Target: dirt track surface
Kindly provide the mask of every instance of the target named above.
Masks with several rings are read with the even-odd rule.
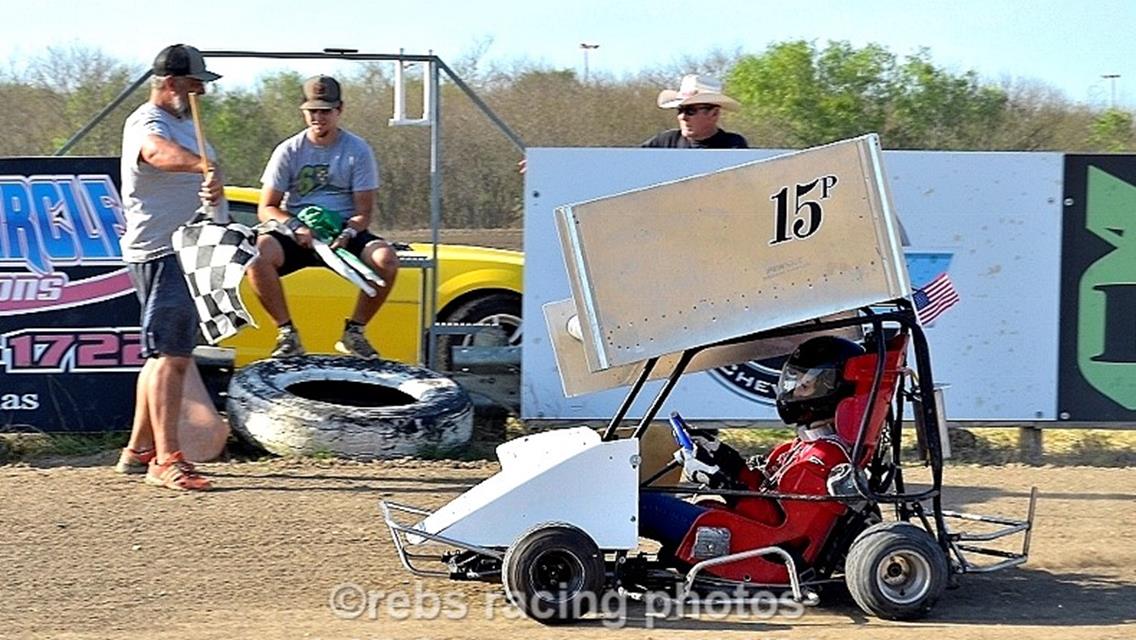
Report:
[[[379,498],[436,508],[495,470],[493,465],[478,463],[414,462],[366,464],[276,461],[205,465],[219,489],[208,495],[188,495],[147,487],[136,477],[118,477],[107,467],[0,467],[0,638],[513,638],[786,638],[803,639],[933,637],[937,640],[971,638],[1090,639],[1136,638],[1136,470],[1091,468],[949,467],[948,505],[975,512],[1021,516],[1031,484],[1041,489],[1031,563],[1024,567],[988,575],[963,576],[962,588],[946,592],[928,621],[900,624],[865,617],[847,600],[831,599],[798,618],[655,619],[631,608],[625,628],[612,630],[599,620],[553,629],[522,619],[501,604],[499,585],[416,579],[402,569],[376,513]],[[381,602],[374,615],[342,620],[328,607],[332,590],[347,582],[369,591],[437,594],[453,613],[462,602],[468,611],[463,619],[395,620]],[[396,616],[411,609],[395,603]]]

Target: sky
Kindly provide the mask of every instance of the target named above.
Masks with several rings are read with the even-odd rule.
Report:
[[[435,53],[451,65],[485,44],[483,62],[503,64],[523,60],[555,68],[571,68],[583,75],[586,52],[589,73],[617,77],[700,57],[714,50],[760,53],[771,43],[804,38],[822,46],[829,40],[847,40],[857,47],[876,42],[901,57],[927,47],[935,64],[957,73],[973,70],[991,83],[1007,79],[1039,81],[1063,91],[1070,100],[1104,108],[1114,101],[1123,108],[1136,108],[1136,0],[959,0],[934,2],[917,0],[748,0],[581,0],[553,2],[542,0],[339,0],[309,3],[256,0],[169,2],[110,0],[0,0],[6,33],[0,41],[0,68],[19,68],[29,60],[44,56],[50,46],[94,48],[143,72],[162,47],[179,41],[207,50],[318,51],[328,47],[353,48],[365,53]],[[209,67],[225,76],[220,86],[248,86],[261,75],[287,68],[306,74],[338,72],[328,62],[215,59]],[[600,46],[584,51],[582,43]]]

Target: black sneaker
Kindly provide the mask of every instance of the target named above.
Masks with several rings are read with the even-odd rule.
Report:
[[[344,331],[339,341],[335,344],[335,348],[338,352],[364,359],[380,359],[380,354],[368,341],[363,332],[364,327],[359,325],[349,325]]]
[[[304,355],[305,351],[302,345],[298,332],[292,327],[279,328],[275,347],[271,354],[272,358],[289,358]]]

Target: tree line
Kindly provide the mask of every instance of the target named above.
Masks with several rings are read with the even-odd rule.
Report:
[[[722,127],[745,135],[753,147],[804,148],[874,131],[887,149],[1015,151],[1115,152],[1136,150],[1132,111],[1075,103],[1054,88],[1033,80],[985,81],[972,71],[955,72],[936,65],[927,49],[902,57],[877,44],[855,47],[847,42],[790,41],[772,44],[759,53],[718,51],[619,78],[592,73],[585,82],[574,70],[548,68],[525,61],[488,65],[483,61],[486,42],[448,65],[530,146],[634,146],[661,130],[675,126],[674,114],[654,106],[659,89],[676,86],[682,73],[704,73],[724,79],[727,93],[742,102],[742,111],[724,114]],[[95,49],[55,47],[18,69],[0,70],[0,156],[50,155],[144,71],[140,63],[115,60]],[[516,166],[522,155],[452,82],[441,85],[443,201],[444,225],[454,228],[519,227],[522,213],[522,177]],[[429,128],[388,126],[393,104],[393,64],[361,62],[356,70],[342,76],[345,106],[342,125],[370,140],[380,164],[382,182],[376,226],[383,229],[412,229],[429,225]],[[218,149],[228,182],[255,187],[273,146],[303,126],[298,106],[303,77],[296,72],[280,72],[261,77],[252,87],[223,88],[202,101],[206,135]],[[75,155],[118,155],[124,118],[148,95],[145,83],[68,153]],[[408,113],[421,113],[421,76],[410,76],[407,92]]]

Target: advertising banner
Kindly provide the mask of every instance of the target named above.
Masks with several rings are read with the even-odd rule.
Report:
[[[1136,157],[1120,155],[1066,155],[1065,160],[1063,241],[1061,303],[1060,380],[1058,396],[1059,419],[1076,421],[1136,421]]]
[[[117,158],[34,157],[0,159],[0,403],[0,427],[7,430],[88,431],[130,428],[136,375],[142,364],[138,330],[139,306],[120,252],[119,239],[124,229]]]

